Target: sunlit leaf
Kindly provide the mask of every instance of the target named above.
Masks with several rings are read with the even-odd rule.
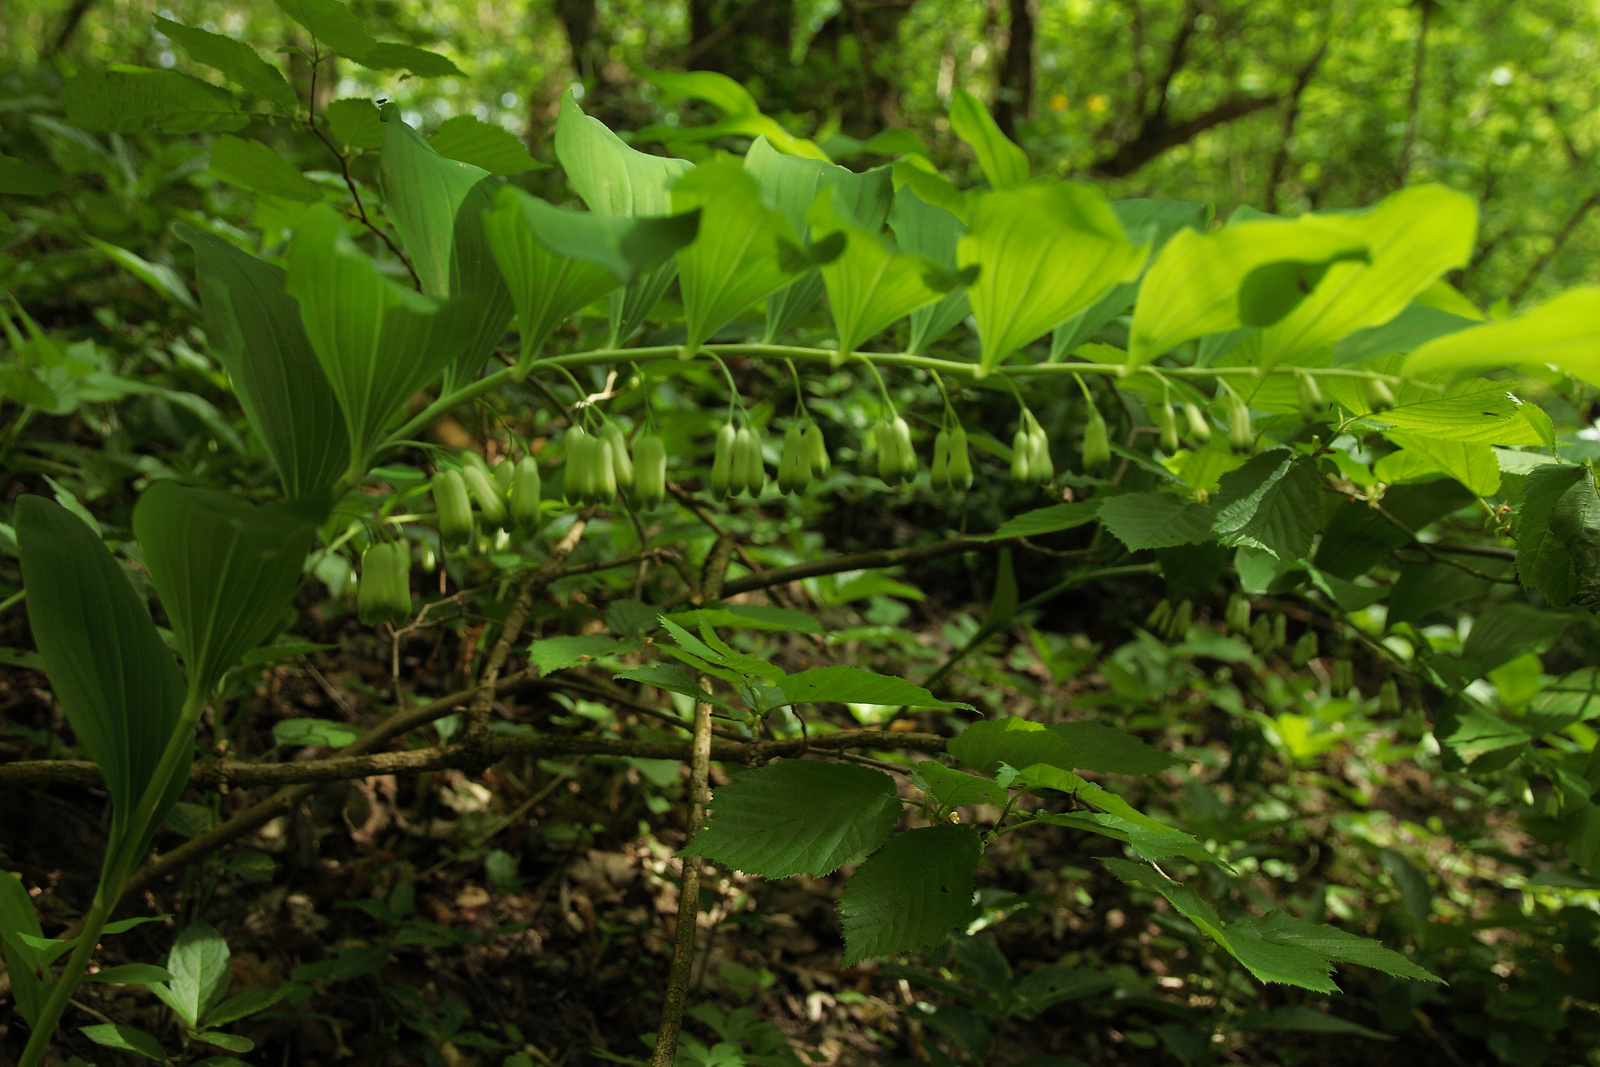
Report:
[[[990,186],[995,190],[1008,189],[1026,182],[1029,176],[1028,159],[1022,149],[1006,137],[982,103],[968,91],[957,88],[952,95],[950,114],[950,129],[971,147]]]
[[[808,217],[813,235],[819,239],[838,233],[847,237],[843,252],[820,270],[827,289],[841,354],[852,354],[857,347],[913,311],[937,301],[958,282],[954,273],[923,257],[897,251],[874,232],[853,223],[836,206],[832,189],[824,189],[811,207]]]
[[[160,32],[179,43],[193,60],[219,71],[236,84],[292,113],[299,104],[294,91],[276,67],[262,59],[253,47],[246,42],[186,25],[158,16],[155,23]]]

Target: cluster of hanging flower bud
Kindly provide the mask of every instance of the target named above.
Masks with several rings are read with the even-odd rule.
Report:
[[[539,525],[542,482],[536,461],[529,456],[520,460],[502,459],[492,471],[477,452],[462,452],[459,469],[443,468],[435,476],[432,483],[432,495],[438,519],[441,546],[447,551],[474,546],[479,532],[478,521],[480,517],[485,531],[508,536],[511,528],[530,533]]]
[[[796,494],[807,488],[813,476],[826,477],[831,469],[831,461],[820,426],[809,419],[803,430],[799,423],[792,424],[785,433],[778,471],[778,485],[781,493]]]

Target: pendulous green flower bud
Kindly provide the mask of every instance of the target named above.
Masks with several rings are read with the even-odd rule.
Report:
[[[948,469],[949,465],[949,432],[942,428],[936,435],[930,469],[930,486],[936,492],[942,492],[949,487]]]
[[[432,484],[432,494],[438,518],[441,543],[447,551],[469,544],[473,540],[475,532],[475,522],[467,487],[460,472],[455,470],[442,470],[437,473]]]
[[[517,526],[525,531],[534,531],[541,523],[542,482],[537,462],[529,455],[517,463],[513,473],[510,500],[512,517]]]
[[[470,495],[476,503],[486,525],[495,528],[503,527],[507,518],[507,511],[498,486],[493,477],[483,465],[470,463],[463,464],[461,475]]]
[[[363,554],[357,595],[358,615],[363,625],[375,625],[383,621],[399,626],[411,617],[412,606],[409,579],[410,550],[407,542],[381,542],[371,545]]]
[[[827,450],[824,436],[818,424],[812,421],[806,428],[805,433],[809,467],[812,474],[819,477],[825,477],[831,472],[831,459]]]
[[[1189,436],[1198,444],[1204,444],[1210,441],[1212,434],[1211,426],[1202,408],[1193,401],[1182,404],[1189,430]]]
[[[712,469],[709,479],[709,488],[714,498],[721,500],[738,490],[733,481],[733,459],[738,432],[732,423],[725,423],[718,431],[716,436]]]
[[[615,484],[619,489],[628,490],[633,488],[635,477],[634,466],[629,456],[626,441],[620,427],[616,423],[608,421],[602,429],[600,436],[609,445],[611,462]]]
[[[1082,445],[1082,463],[1085,472],[1096,473],[1102,471],[1110,465],[1111,457],[1108,430],[1104,419],[1097,407],[1090,404],[1088,421],[1086,425]]]
[[[642,434],[634,438],[632,455],[635,478],[635,493],[642,508],[654,508],[661,505],[665,498],[666,452],[662,438],[657,435]]]

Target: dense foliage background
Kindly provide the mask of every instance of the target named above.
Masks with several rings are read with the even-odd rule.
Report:
[[[1094,863],[1122,846],[1061,827],[1004,835],[985,852],[978,921],[925,957],[842,968],[837,876],[768,881],[709,866],[683,1055],[692,1063],[1074,1063],[1593,1063],[1600,1026],[1600,830],[1570,797],[1595,778],[1594,625],[1587,611],[1547,628],[1534,619],[1467,694],[1486,719],[1447,702],[1418,661],[1487,643],[1473,622],[1513,599],[1526,468],[1479,486],[1385,467],[1382,439],[1340,452],[1349,497],[1367,499],[1381,481],[1450,487],[1413,506],[1415,530],[1346,576],[1381,595],[1223,559],[1124,554],[1101,526],[897,559],[882,555],[767,587],[749,576],[835,557],[937,545],[1097,488],[1077,459],[1087,414],[1072,389],[1028,396],[1063,468],[1052,497],[1008,484],[1000,461],[1018,409],[1004,390],[972,391],[959,404],[968,427],[996,442],[971,495],[887,490],[856,463],[880,401],[870,378],[811,370],[806,402],[830,427],[837,473],[798,501],[720,507],[687,496],[644,526],[622,510],[598,514],[542,583],[525,637],[594,637],[596,658],[517,673],[496,708],[508,729],[666,742],[692,700],[652,700],[613,681],[619,639],[643,633],[623,604],[689,604],[719,552],[736,601],[809,612],[823,633],[747,632],[740,649],[789,669],[855,662],[917,683],[980,714],[832,704],[816,727],[949,735],[979,716],[1105,722],[1134,732],[1179,762],[1124,792],[1232,861],[1237,878],[1202,867],[1191,881],[1243,911],[1274,906],[1382,940],[1448,981],[1437,986],[1341,967],[1339,997],[1256,982],[1162,900]],[[63,80],[121,62],[212,76],[151,22],[153,15],[233,35],[279,56],[300,101],[386,98],[430,136],[462,114],[502,127],[546,165],[563,93],[649,150],[696,157],[719,108],[673,94],[656,72],[700,68],[735,77],[785,130],[862,169],[901,152],[862,144],[886,128],[915,130],[935,163],[970,187],[985,177],[946,116],[960,89],[982,98],[1042,175],[1091,179],[1111,197],[1158,197],[1289,214],[1363,207],[1408,184],[1437,181],[1481,203],[1475,249],[1449,281],[1494,319],[1593,277],[1596,10],[1589,3],[1350,0],[1344,3],[886,0],[352,4],[375,34],[446,55],[462,73],[423,77],[298,55],[307,35],[271,4],[12,1],[0,17],[0,303],[3,496],[42,492],[95,519],[110,543],[130,546],[135,495],[166,476],[272,497],[276,486],[205,333],[180,222],[279,255],[304,206],[227,181],[208,152],[212,136],[86,133],[63,110]],[[487,768],[365,777],[315,791],[246,838],[147,884],[129,913],[175,915],[107,940],[107,962],[162,963],[177,931],[201,919],[223,931],[234,991],[280,989],[287,997],[237,1028],[257,1042],[248,1062],[568,1064],[646,1056],[666,977],[687,788],[679,761],[604,752],[515,757]],[[392,713],[471,686],[517,595],[491,570],[458,562],[414,577],[428,615],[397,632],[357,622],[352,547],[367,535],[347,517],[325,534],[280,650],[229,677],[229,718],[206,722],[215,753],[289,762],[328,754]],[[1,779],[0,869],[19,874],[51,935],[71,926],[94,891],[104,796],[86,784]],[[74,756],[33,651],[13,542],[0,536],[0,763]],[[429,445],[499,454],[554,448],[580,395],[565,380],[536,378],[431,426]],[[665,380],[656,411],[682,487],[696,490],[729,395],[709,363]],[[301,125],[261,118],[250,134],[326,189],[376,186],[376,156],[352,153],[348,176],[329,142]],[[1595,459],[1591,387],[1551,371],[1516,386],[1552,420],[1563,460]],[[144,1025],[186,1064],[217,1051],[181,1045],[165,1008],[138,986],[82,988],[82,1019]],[[188,795],[155,846],[168,853],[267,795],[213,780]],[[730,359],[732,380],[761,425],[787,416],[795,391],[783,365]],[[1156,430],[1142,412],[1111,407],[1119,481],[1144,487]],[[890,379],[895,403],[937,429],[941,387],[909,373]],[[599,311],[562,328],[554,345],[573,352],[606,340]],[[568,203],[559,170],[517,166],[522,188]],[[20,1053],[27,1029],[2,1000],[0,1062]],[[385,515],[426,504],[397,465]],[[121,1056],[62,1030],[73,1051],[98,1063]],[[889,748],[870,757],[903,773],[925,756]],[[399,747],[450,740],[449,718]],[[963,326],[948,344],[968,359],[977,347]],[[640,389],[615,404],[641,419]],[[580,390],[610,392],[602,372]]]

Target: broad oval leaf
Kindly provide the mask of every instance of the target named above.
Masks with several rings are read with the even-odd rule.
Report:
[[[939,701],[925,689],[903,680],[876,674],[858,667],[837,665],[806,670],[784,676],[777,684],[791,703],[859,703],[934,709],[972,708],[968,703]]]
[[[842,253],[820,269],[826,286],[838,340],[839,353],[849,355],[860,345],[913,311],[938,300],[957,283],[955,274],[920,256],[897,251],[874,232],[854,224],[838,210],[833,189],[822,190],[808,214],[812,235],[820,239],[839,232],[847,239]]]
[[[517,311],[523,364],[531,363],[550,334],[560,323],[606,293],[667,262],[675,252],[693,240],[698,228],[699,212],[663,217],[628,218],[604,216],[555,207],[508,185],[496,195],[493,208],[485,214],[484,225],[491,250],[507,282]]]
[[[673,211],[681,213],[699,208],[714,224],[702,227],[695,241],[677,254],[687,333],[685,348],[691,354],[720,328],[804,271],[806,265],[793,228],[782,214],[765,204],[756,181],[735,161],[721,157],[701,165],[677,181],[672,190]]]
[[[158,1040],[146,1031],[128,1025],[107,1023],[84,1027],[79,1030],[83,1035],[102,1047],[132,1053],[142,1058],[163,1063],[167,1062],[167,1057]]]
[[[1136,278],[1146,259],[1147,247],[1130,243],[1104,197],[1090,185],[1063,182],[1038,182],[983,195],[978,201],[957,250],[959,267],[979,269],[968,291],[982,346],[981,369],[988,370],[1095,301],[1113,286]]]
[[[322,189],[308,179],[278,152],[262,142],[224,135],[212,141],[209,157],[210,171],[221,179],[262,194],[305,203],[313,203],[323,199]]]
[[[394,115],[387,120],[380,162],[386,210],[399,233],[427,296],[459,299],[457,328],[463,331],[462,344],[448,375],[452,385],[474,378],[505,331],[512,315],[511,295],[491,253],[482,220],[501,181],[480,167],[441,155],[410,126]]]
[[[1390,322],[1445,272],[1466,265],[1474,247],[1478,210],[1471,197],[1435,184],[1402,189],[1363,213],[1338,217],[1338,222],[1368,243],[1370,262],[1347,260],[1332,263],[1314,290],[1289,313],[1261,333],[1261,363],[1268,366],[1293,357],[1312,354],[1362,329]]]
[[[902,812],[894,780],[882,772],[848,764],[786,759],[738,775],[713,793],[709,820],[683,854],[703,856],[726,866],[771,878],[806,873],[819,878],[878,847],[892,831]]]
[[[115,64],[106,70],[83,70],[67,79],[61,90],[61,100],[72,125],[99,132],[130,134],[152,132],[179,134],[238,130],[249,124],[250,117],[242,111],[239,99],[232,93],[194,77],[173,71]]]
[[[944,939],[954,928],[966,926],[974,914],[974,873],[981,854],[978,832],[970,826],[945,824],[911,830],[896,836],[870,856],[852,876],[838,905],[846,944],[844,966],[850,966],[866,958],[922,950]]]
[[[200,920],[184,929],[177,937],[169,954],[166,968],[175,976],[166,988],[156,990],[157,994],[192,1027],[198,1026],[206,1010],[226,993],[230,978],[230,951],[223,936],[209,923]]]
[[[928,259],[951,271],[957,268],[957,246],[966,229],[966,223],[943,207],[923,200],[912,184],[906,183],[896,191],[888,222],[896,240],[902,250]],[[959,286],[946,294],[934,304],[914,310],[910,317],[910,333],[907,345],[907,352],[921,353],[969,315],[971,307],[965,286]]]
[[[16,532],[31,628],[55,695],[80,744],[101,771],[112,799],[115,831],[121,833],[150,780],[177,725],[184,696],[184,680],[126,574],[94,532],[64,508],[40,496],[25,494],[16,501]]]
[[[1546,362],[1590,384],[1600,384],[1600,286],[1581,286],[1570,290],[1512,319],[1473,327],[1433,339],[1412,352],[1403,365],[1406,375],[1441,371],[1460,373],[1483,368]]]
[[[485,122],[472,115],[457,115],[443,122],[428,142],[435,152],[447,158],[478,167],[493,175],[507,175],[548,168],[548,164],[535,160],[517,136],[501,126]]]
[[[260,58],[259,54],[246,42],[185,25],[158,16],[154,22],[161,32],[179,43],[194,61],[214,68],[245,89],[272,102],[285,111],[292,113],[298,105],[296,94],[278,69]]]
[[[956,89],[952,98],[949,118],[952,131],[973,149],[985,177],[993,189],[998,190],[1015,187],[1028,181],[1029,165],[1025,152],[1005,136],[987,109],[973,94],[964,89]]]
[[[302,321],[319,361],[344,414],[351,446],[353,475],[366,471],[388,423],[417,391],[437,377],[460,353],[473,330],[457,327],[462,305],[454,301],[447,304],[404,288],[387,277],[345,235],[342,221],[330,206],[319,204],[307,211],[290,249],[287,292],[299,302]]]
[[[1185,228],[1172,237],[1154,260],[1141,283],[1130,330],[1129,364],[1140,367],[1188,340],[1247,326],[1242,309],[1248,306],[1249,282],[1264,288],[1262,271],[1284,264],[1288,273],[1273,279],[1293,284],[1301,280],[1299,271],[1320,269],[1335,261],[1367,255],[1367,243],[1358,233],[1329,219],[1310,215],[1293,220],[1263,219],[1236,222],[1206,235]]]
[[[179,225],[176,232],[194,251],[209,348],[230,376],[248,420],[265,445],[289,498],[307,496],[331,488],[349,464],[349,442],[337,401],[308,338],[297,303],[286,293],[286,271],[248,254],[220,238]]]
[[[226,671],[237,664],[243,655],[280,627],[300,582],[304,560],[312,542],[317,517],[308,504],[253,505],[221,491],[187,487],[169,480],[155,482],[142,495],[134,510],[133,527],[189,672],[191,692],[209,694]]]

